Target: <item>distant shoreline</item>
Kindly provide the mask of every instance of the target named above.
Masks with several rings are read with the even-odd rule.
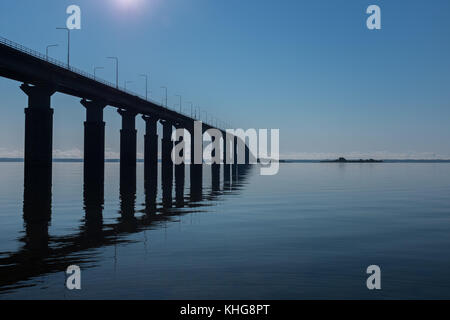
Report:
[[[280,163],[308,163],[339,164],[356,164],[360,163],[367,164],[371,164],[394,163],[450,163],[450,160],[442,159],[380,159],[381,162],[366,162],[352,161],[342,162],[330,160],[280,160]]]
[[[382,163],[450,163],[450,159],[437,159],[433,160],[421,159],[382,159]],[[341,163],[339,162],[327,161],[327,159],[321,160],[302,160],[286,159],[282,159],[278,162],[283,163]],[[79,159],[75,158],[71,159],[67,159],[55,158],[52,162],[59,163],[82,163],[84,159]],[[0,158],[0,163],[19,163],[24,162],[24,158]],[[121,159],[106,159],[104,163],[119,163]],[[143,163],[145,159],[137,159],[137,163]],[[340,162],[344,163],[354,164],[359,162],[352,163],[352,162]],[[157,162],[161,162],[160,158]],[[367,164],[371,164],[368,161]]]

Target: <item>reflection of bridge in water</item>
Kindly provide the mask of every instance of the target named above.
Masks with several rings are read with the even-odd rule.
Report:
[[[24,195],[23,212],[25,235],[18,240],[24,245],[17,251],[0,257],[0,292],[6,293],[12,290],[22,287],[27,280],[48,274],[65,271],[69,265],[75,264],[82,268],[92,266],[96,261],[96,256],[92,249],[120,244],[127,243],[126,236],[131,234],[162,227],[176,217],[200,211],[204,207],[212,205],[209,201],[223,200],[226,195],[237,193],[244,187],[251,165],[237,165],[235,169],[236,174],[229,175],[217,165],[205,165],[202,167],[211,168],[211,186],[205,189],[201,180],[189,179],[189,192],[185,194],[185,173],[175,167],[175,185],[171,179],[161,180],[161,201],[158,202],[158,188],[156,180],[145,180],[145,201],[143,210],[136,211],[136,189],[122,179],[120,191],[120,214],[115,223],[103,223],[103,193],[89,191],[89,184],[97,181],[85,181],[84,192],[84,208],[85,214],[76,233],[63,236],[50,236],[48,231],[51,218],[51,193],[45,192],[47,180],[41,180],[41,188],[29,189],[30,185],[25,184]]]

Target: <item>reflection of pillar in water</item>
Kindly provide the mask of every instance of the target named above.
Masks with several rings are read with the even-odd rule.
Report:
[[[141,118],[143,118],[146,124],[146,131],[144,139],[144,180],[157,180],[157,175],[158,153],[158,146],[157,123],[158,119],[145,115]]]
[[[220,164],[214,162],[211,164],[212,184],[212,191],[220,191]],[[212,159],[214,159],[216,155],[216,152],[217,152],[221,152],[220,151],[220,147],[218,148],[219,150],[217,151],[216,150],[215,145],[216,147],[216,137],[212,135],[212,142],[213,148],[211,154]]]
[[[154,214],[156,211],[157,205],[156,207],[157,193],[157,180],[155,179],[151,179],[149,180],[145,180],[144,186],[145,188],[145,198],[146,214]]]
[[[123,219],[129,219],[134,218],[135,209],[136,193],[135,189],[129,188],[121,188],[120,195],[120,208],[121,208],[120,212]]]
[[[238,164],[238,148],[237,137],[235,136],[233,140],[233,157],[232,174],[233,182],[234,184],[237,180],[238,176],[238,168],[237,170]]]
[[[26,248],[34,250],[47,250],[48,246],[48,228],[51,217],[51,179],[48,179],[47,172],[44,170],[38,170],[36,171],[29,171],[25,179],[23,209],[23,217],[25,226],[26,238]]]
[[[104,198],[102,189],[86,189],[86,185],[91,184],[89,183],[85,183],[84,198],[85,222],[85,227],[86,233],[89,239],[96,240],[101,240],[101,234],[103,225],[103,221],[102,214],[103,210]]]

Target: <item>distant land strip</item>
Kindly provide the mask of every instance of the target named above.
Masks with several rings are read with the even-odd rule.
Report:
[[[388,159],[386,160],[381,160],[385,163],[450,163],[450,159]],[[287,159],[278,161],[281,163],[320,163],[327,159],[321,160],[303,160]],[[82,163],[84,160],[81,158],[55,158],[52,162],[67,163]],[[24,158],[0,158],[0,162],[5,163],[17,163],[24,162]],[[105,159],[105,163],[119,163],[121,159]],[[145,159],[137,159],[137,163],[143,163]],[[338,162],[327,162],[330,163],[340,163]],[[160,158],[157,162],[161,162]]]

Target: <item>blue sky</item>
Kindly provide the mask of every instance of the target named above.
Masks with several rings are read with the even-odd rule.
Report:
[[[144,82],[139,73],[150,73],[152,98],[160,102],[164,94],[161,86],[168,86],[170,107],[179,102],[176,93],[218,118],[244,128],[280,128],[281,154],[291,158],[320,158],[340,155],[403,158],[450,158],[450,60],[450,1],[310,0],[74,0],[2,0],[0,4],[0,36],[44,53],[47,44],[57,43],[60,47],[51,49],[51,56],[62,61],[66,59],[66,36],[54,27],[65,26],[67,5],[78,4],[82,11],[82,29],[72,32],[71,62],[76,67],[91,72],[94,66],[104,66],[97,74],[105,80],[114,81],[114,65],[105,56],[118,56],[120,60],[120,82],[130,79],[129,89],[144,94]],[[0,78],[0,111],[0,156],[20,155],[23,151],[25,95],[19,90],[19,83]],[[79,156],[83,147],[83,133],[84,109],[76,98],[55,94],[52,100],[54,110],[54,148],[57,156]],[[105,110],[107,152],[112,158],[119,152],[120,117],[111,107]],[[366,8],[372,4],[380,5],[382,12],[382,30],[370,31],[366,28]],[[138,151],[142,153],[144,122],[138,118]]]

